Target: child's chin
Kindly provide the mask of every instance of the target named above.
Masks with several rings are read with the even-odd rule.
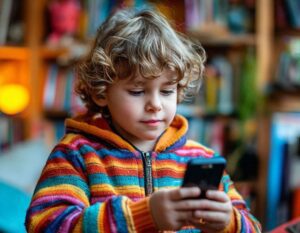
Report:
[[[161,134],[153,134],[151,135],[146,135],[144,136],[144,140],[150,141],[157,140]]]

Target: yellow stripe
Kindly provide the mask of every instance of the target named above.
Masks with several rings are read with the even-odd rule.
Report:
[[[158,170],[170,170],[170,169],[174,171],[174,173],[181,173],[185,171],[186,165],[187,164],[183,165],[180,165],[179,167],[178,163],[174,162],[169,162],[163,161],[165,162],[156,161],[156,162],[155,166],[156,165],[155,169]]]
[[[97,167],[100,161],[100,164],[105,164],[106,169],[108,166],[115,167],[128,168],[133,169],[142,168],[142,163],[137,164],[137,163],[134,162],[126,164],[125,162],[120,159],[120,161],[117,161],[119,160],[113,158],[113,154],[112,157],[110,159],[105,161],[100,159],[99,158],[96,154],[95,156],[86,158],[86,162],[87,164],[92,163],[97,163]]]
[[[191,140],[187,140],[187,142],[185,146],[190,147],[188,146],[193,147],[198,147],[198,148],[203,150],[208,153],[213,153],[215,152],[211,149],[207,147],[206,147],[198,142]]]
[[[66,144],[70,144],[74,138],[75,138],[79,135],[77,134],[73,134],[72,133],[65,135],[66,136],[62,139],[61,143]]]
[[[105,207],[106,204],[104,203],[102,204],[101,204],[99,213],[98,214],[98,221],[99,219],[98,224],[99,232],[104,232],[105,228],[104,230],[104,223],[105,209],[106,205]]]
[[[123,215],[125,216],[126,222],[128,227],[128,231],[131,232],[136,232],[135,225],[134,227],[134,222],[131,214],[130,215],[128,214]],[[128,199],[123,200],[125,199],[123,199],[122,204],[122,209],[124,213],[131,213],[131,209],[130,211],[129,205],[129,202],[132,202]]]
[[[238,193],[236,189],[230,188],[228,191],[227,195],[232,199],[237,199],[242,200],[242,196]]]
[[[98,192],[100,191],[102,193],[106,192],[110,192],[112,194],[110,195],[125,194],[125,195],[136,194],[141,195],[142,192],[141,187],[137,186],[130,185],[126,186],[117,187],[107,184],[96,184],[91,186],[91,192]]]

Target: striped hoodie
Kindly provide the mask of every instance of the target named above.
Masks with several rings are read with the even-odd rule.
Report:
[[[187,121],[184,117],[177,115],[170,126],[158,140],[154,150],[146,153],[140,151],[116,134],[105,120],[99,116],[88,117],[84,116],[66,120],[66,133],[62,140],[57,144],[51,153],[43,170],[36,187],[26,217],[26,227],[28,232],[89,232],[93,233],[100,232],[157,232],[149,207],[149,194],[163,188],[173,188],[180,187],[188,159],[196,157],[209,157],[216,156],[213,151],[195,142],[186,139]],[[232,221],[224,232],[260,232],[260,225],[254,217],[249,212],[242,197],[237,193],[229,176],[225,174],[222,179],[220,188],[228,194],[234,207]],[[200,232],[199,230],[186,227],[179,232]]]

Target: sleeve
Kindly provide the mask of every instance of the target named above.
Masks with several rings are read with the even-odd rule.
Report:
[[[94,232],[92,233],[101,232],[157,232],[156,228],[152,219],[149,207],[149,199],[145,198],[137,201],[133,201],[124,196],[111,196],[104,201],[93,204],[90,203],[90,191],[87,176],[85,173],[85,164],[82,157],[72,150],[68,150],[63,146],[58,145],[51,153],[35,189],[30,205],[27,211],[25,223],[28,232]]]
[[[242,233],[246,232],[259,233],[261,232],[261,226],[257,219],[250,213],[250,209],[247,206],[241,195],[238,193],[233,184],[228,174],[225,174],[222,179],[222,183],[224,191],[227,193],[230,198],[232,202],[233,208],[233,212],[230,223],[223,232],[224,233]]]

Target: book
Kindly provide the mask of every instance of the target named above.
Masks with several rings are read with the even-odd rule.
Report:
[[[44,89],[43,101],[44,107],[45,109],[52,108],[53,104],[54,106],[55,97],[57,82],[58,71],[58,67],[56,64],[52,64],[50,65],[49,65],[45,84]]]
[[[6,42],[9,28],[11,9],[12,11],[13,0],[0,0],[0,45],[4,45]]]
[[[217,108],[219,113],[226,114],[231,114],[233,111],[233,88],[232,90],[233,84],[233,76],[232,67],[230,63],[227,58],[219,56],[212,59],[212,65],[216,68],[220,76],[220,82],[218,100],[218,106]]]
[[[287,13],[288,18],[291,26],[294,28],[300,28],[300,20],[299,16],[300,10],[300,3],[299,1],[291,0],[287,0],[285,1],[284,1]]]
[[[287,204],[282,203],[287,199],[282,195],[286,195],[287,189],[290,190],[289,181],[291,174],[289,165],[291,165],[290,156],[287,152],[287,145],[290,145],[300,134],[300,112],[278,112],[273,114],[271,121],[271,132],[270,149],[267,181],[266,214],[266,230],[271,230],[287,220]]]
[[[76,94],[74,90],[75,78],[75,74],[73,68],[67,67],[59,67],[56,63],[49,65],[48,70],[48,74],[45,82],[43,102],[43,107],[48,116],[60,118],[72,115],[81,113],[81,112],[85,111],[83,104],[79,97]]]

